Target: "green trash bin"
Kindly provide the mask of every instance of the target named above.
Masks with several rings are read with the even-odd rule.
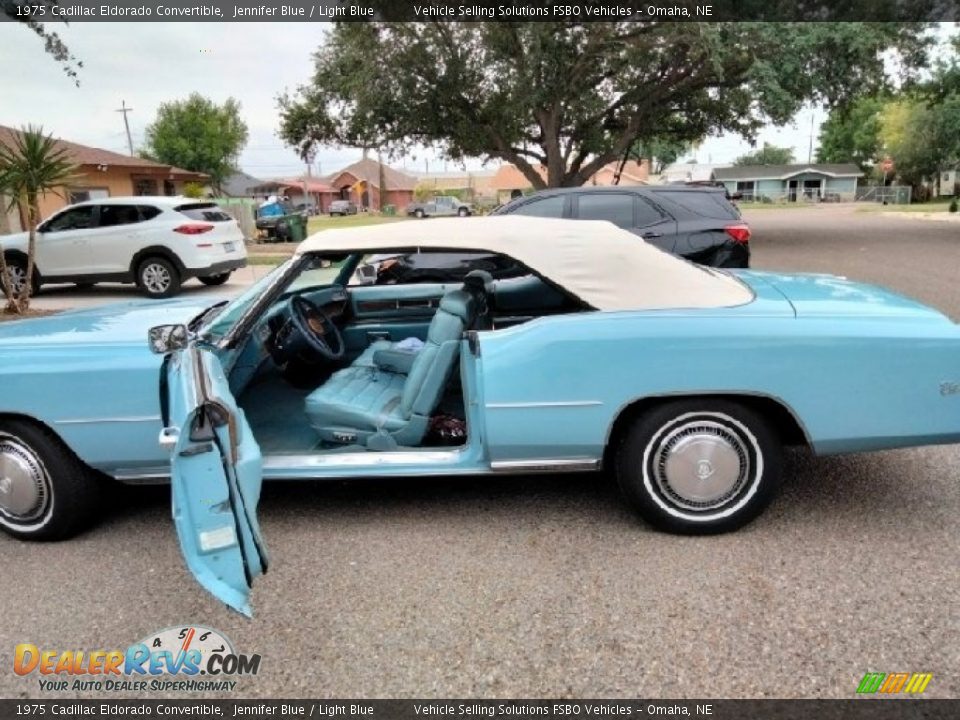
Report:
[[[291,214],[279,218],[276,225],[276,234],[279,241],[286,242],[301,243],[306,237],[306,220],[301,214]]]
[[[291,217],[292,223],[291,222],[292,238],[293,242],[299,243],[306,239],[307,233],[307,218],[302,215],[298,214]]]

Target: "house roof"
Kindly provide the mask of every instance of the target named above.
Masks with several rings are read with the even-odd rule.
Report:
[[[350,174],[358,180],[366,181],[371,186],[379,188],[380,176],[379,162],[369,158],[364,158],[328,176],[326,180],[332,187],[340,187],[343,183],[337,181],[343,174]],[[416,178],[384,164],[383,169],[387,190],[413,190],[417,184]]]
[[[482,169],[478,170],[449,171],[437,172],[416,172],[412,173],[418,180],[442,180],[449,179],[456,180],[472,178],[480,178],[493,177],[497,171],[492,169]]]
[[[55,141],[57,148],[65,151],[71,162],[77,165],[99,165],[114,166],[141,170],[145,172],[153,171],[188,179],[207,179],[207,175],[137,157],[130,156],[99,148],[87,146],[57,138]],[[6,126],[0,126],[0,141],[11,147],[20,131]]]
[[[306,186],[308,192],[315,193],[328,193],[334,191],[333,187],[322,179],[314,178],[294,177],[292,178],[282,178],[275,181],[284,186],[302,190]]]
[[[504,190],[523,189],[532,187],[532,184],[520,170],[511,164],[503,164],[496,172],[490,184],[491,188],[497,190]],[[540,165],[535,165],[534,168],[539,175],[545,180],[547,175],[546,167]]]
[[[826,164],[811,164],[772,165],[753,165],[735,166],[714,170],[714,178],[720,180],[786,179],[793,176],[807,172],[819,173],[833,177],[860,177],[864,174],[857,165],[850,163]]]
[[[730,168],[729,164],[687,162],[678,162],[672,163],[666,166],[661,173],[661,181],[666,183],[674,181],[705,181],[711,179],[711,174],[720,169]]]
[[[644,309],[724,307],[748,303],[753,297],[752,291],[729,273],[704,272],[700,267],[658,249],[607,221],[566,220],[506,215],[469,218],[438,218],[425,223],[407,222],[351,228],[333,228],[316,232],[298,246],[298,252],[371,252],[412,251],[425,248],[464,251],[487,251],[511,257],[572,293],[594,308],[610,311]]]
[[[490,184],[492,189],[501,190],[527,189],[532,187],[532,184],[522,172],[512,164],[504,164],[497,171]],[[646,183],[648,176],[646,162],[630,161],[626,163],[621,174],[621,178],[626,178],[638,183]],[[603,166],[595,173],[593,177],[606,172],[615,173],[620,165],[619,161],[614,161]],[[545,181],[547,176],[547,168],[542,165],[533,165],[536,171]]]
[[[221,185],[221,189],[224,194],[230,197],[243,197],[252,194],[250,190],[264,181],[238,170],[226,177]]]
[[[627,179],[638,183],[647,184],[649,173],[645,162],[638,162],[634,160],[630,160],[624,164],[621,173],[621,179]],[[620,166],[619,160],[616,162],[609,163],[596,172],[595,176],[605,173],[615,174]]]

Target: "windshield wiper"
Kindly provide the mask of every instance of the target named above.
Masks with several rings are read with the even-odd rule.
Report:
[[[188,329],[191,331],[196,331],[206,320],[211,319],[223,309],[228,304],[229,300],[222,300],[210,306],[201,312],[188,323]]]

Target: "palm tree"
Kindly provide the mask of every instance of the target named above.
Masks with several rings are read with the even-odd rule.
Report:
[[[69,160],[68,151],[58,147],[52,136],[43,134],[42,127],[29,125],[13,135],[12,146],[0,141],[0,195],[10,197],[8,210],[16,206],[26,219],[29,236],[27,265],[22,277],[14,278],[1,251],[0,254],[0,281],[7,299],[6,312],[20,314],[28,310],[34,272],[36,235],[36,229],[40,220],[39,197],[48,192],[60,195],[59,190],[73,179],[75,167]]]

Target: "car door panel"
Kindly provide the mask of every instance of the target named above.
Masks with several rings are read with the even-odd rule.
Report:
[[[97,231],[90,239],[89,255],[90,259],[90,272],[97,274],[114,274],[129,271],[132,257],[143,245],[136,240],[143,232],[143,225],[136,205],[103,203],[99,207]]]
[[[252,581],[267,570],[268,561],[256,514],[262,476],[262,459],[259,449],[243,413],[229,392],[228,382],[217,358],[209,351],[192,346],[168,357],[164,364],[168,396],[162,443],[172,450],[171,469],[173,518],[186,564],[198,582],[213,595],[233,609],[251,616],[249,597]]]
[[[460,283],[446,284],[421,284],[359,287],[351,288],[352,321],[342,332],[348,356],[361,352],[373,342],[379,340],[399,341],[409,337],[416,337],[424,341],[430,323],[444,294],[450,290],[461,287]]]
[[[42,224],[37,236],[36,247],[36,262],[39,272],[45,277],[72,276],[90,273],[90,261],[89,252],[91,235],[96,233],[96,213],[93,207],[83,206],[65,210]]]

